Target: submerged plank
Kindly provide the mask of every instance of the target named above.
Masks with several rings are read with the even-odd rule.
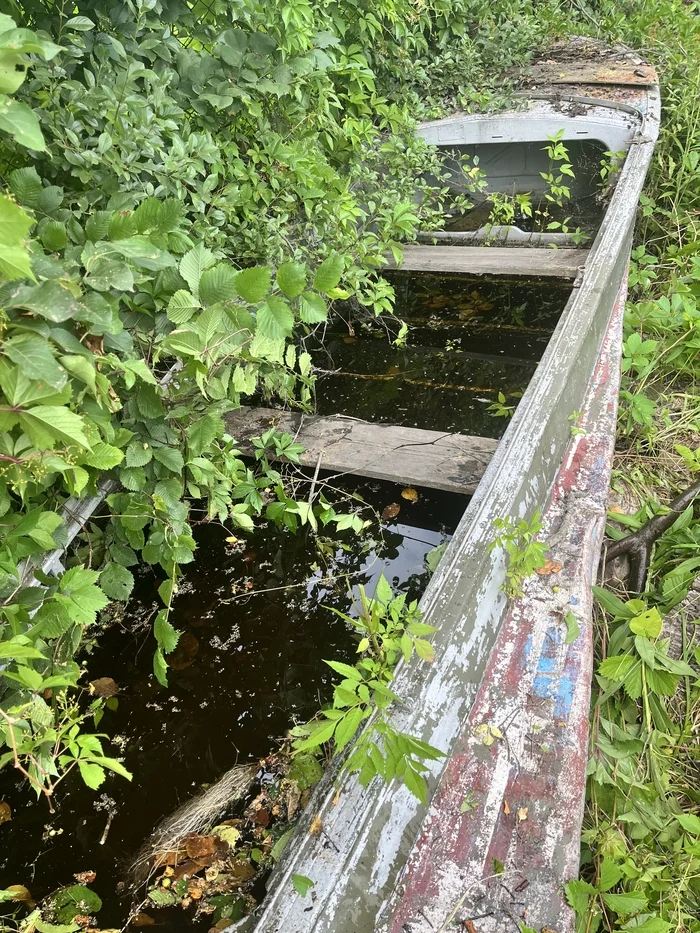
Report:
[[[343,415],[321,416],[259,408],[242,408],[226,415],[227,430],[236,439],[243,453],[251,453],[250,439],[261,434],[272,426],[295,436],[306,449],[300,459],[303,466],[315,468],[319,462],[322,469],[466,494],[474,492],[498,445],[494,439],[370,423]]]
[[[403,271],[439,272],[478,275],[484,274],[575,279],[585,264],[588,254],[588,250],[516,247],[420,246],[405,246],[403,253],[403,260],[399,268]]]

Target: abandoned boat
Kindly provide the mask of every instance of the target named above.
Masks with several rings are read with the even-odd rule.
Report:
[[[505,224],[425,235],[423,244],[405,248],[403,270],[517,278],[538,275],[571,283],[570,295],[551,339],[502,439],[451,438],[452,485],[474,495],[421,601],[425,621],[437,626],[434,664],[406,663],[398,673],[395,690],[403,700],[391,713],[395,727],[447,752],[428,772],[429,806],[423,806],[404,786],[375,780],[363,789],[354,776],[332,773],[319,785],[276,870],[255,929],[259,933],[436,933],[455,928],[491,933],[528,928],[568,933],[575,925],[562,888],[577,875],[584,798],[592,656],[590,585],[599,560],[613,452],[627,272],[637,205],[658,132],[660,104],[655,71],[629,51],[582,39],[553,52],[526,74],[519,107],[502,113],[458,115],[423,125],[420,132],[430,144],[479,160],[492,192],[516,193],[541,188],[542,148],[555,135],[575,157],[593,151],[620,154],[619,175],[594,239],[584,247],[567,233],[531,232]],[[506,562],[501,549],[491,549],[495,520],[509,516],[529,518],[540,509],[550,558],[546,573],[526,579],[522,596],[509,601],[502,590]],[[346,463],[336,444],[359,426],[342,418],[324,432],[317,420],[309,464],[326,450],[330,467]],[[385,476],[393,447],[379,451],[365,440],[352,445],[355,472]],[[431,485],[430,461],[415,462],[413,482]],[[292,879],[299,874],[314,882],[309,897],[296,894]],[[414,436],[416,450],[436,443],[442,434]],[[308,832],[312,819],[322,832]],[[459,191],[458,168],[452,180]]]

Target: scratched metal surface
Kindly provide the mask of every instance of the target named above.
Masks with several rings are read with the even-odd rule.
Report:
[[[382,933],[433,933],[455,920],[461,930],[471,920],[478,933],[517,930],[519,920],[538,929],[545,926],[557,933],[573,932],[574,918],[562,895],[562,882],[577,877],[581,822],[584,804],[592,657],[590,588],[597,566],[604,527],[615,438],[625,282],[609,326],[579,424],[586,433],[572,438],[544,516],[544,538],[550,545],[550,557],[562,565],[560,572],[527,579],[523,596],[509,607],[474,705],[457,742],[396,889],[383,912]],[[486,746],[478,728],[486,723],[497,727],[504,738]],[[566,611],[571,612],[579,628],[578,636],[567,645]],[[461,812],[465,800],[472,809]]]
[[[642,134],[633,141],[607,214],[594,243],[580,288],[575,289],[534,377],[423,598],[421,605],[427,621],[441,626],[435,640],[437,659],[433,665],[405,664],[397,674],[396,691],[405,701],[391,713],[395,726],[451,753],[456,753],[506,614],[506,601],[500,588],[504,570],[503,555],[486,551],[493,537],[493,519],[507,515],[528,515],[546,503],[571,440],[569,414],[584,407],[588,387],[626,272],[636,209],[658,129],[658,93],[629,88],[625,99],[636,108],[648,107]],[[398,875],[406,863],[426,817],[425,808],[401,786],[386,787],[377,780],[365,788],[341,775],[320,785],[285,852],[256,928],[257,933],[372,933],[383,910],[400,909],[400,895],[393,893]],[[558,845],[555,852],[560,879],[576,869],[571,849]],[[303,899],[295,893],[291,879],[296,873],[313,879],[315,888]],[[444,764],[436,762],[427,777],[431,798],[439,787]],[[309,824],[314,815],[322,819],[323,833],[309,834]],[[535,879],[529,900],[539,889]],[[428,844],[425,857],[434,860]],[[589,608],[582,604],[582,619]]]

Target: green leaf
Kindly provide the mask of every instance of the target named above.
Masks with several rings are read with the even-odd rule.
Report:
[[[109,562],[102,570],[100,577],[100,587],[105,594],[112,599],[117,600],[127,600],[131,594],[134,586],[134,578],[132,573],[125,567],[118,563]]]
[[[35,280],[30,261],[30,254],[24,246],[14,246],[0,245],[0,278],[10,281],[26,278]]]
[[[307,269],[305,264],[290,261],[282,264],[278,269],[276,276],[277,285],[288,299],[294,298],[301,294],[304,289],[306,283]]]
[[[88,625],[95,622],[98,611],[106,607],[109,601],[107,597],[96,584],[99,574],[93,571],[75,566],[63,574],[59,583],[59,589],[54,598],[64,607],[73,621],[83,625]]]
[[[620,655],[603,660],[599,666],[599,673],[606,678],[616,682],[622,682],[629,673],[640,663],[637,658],[631,655]]]
[[[344,270],[344,261],[342,256],[338,253],[334,253],[321,264],[316,271],[314,279],[314,288],[321,293],[327,293],[336,287],[339,283]]]
[[[332,669],[346,678],[358,682],[363,680],[362,675],[358,669],[342,662],[325,660],[324,663],[331,667]]]
[[[221,263],[203,272],[199,285],[199,295],[201,302],[205,305],[210,305],[221,302],[234,300],[238,295],[236,284],[237,274],[233,267],[225,263]]]
[[[223,432],[223,422],[219,417],[212,415],[208,415],[199,419],[188,428],[187,432],[189,447],[189,453],[192,458],[200,456],[203,452],[207,450],[215,439]]]
[[[620,866],[610,859],[606,857],[603,861],[600,872],[599,889],[603,892],[610,890],[623,876],[623,872]]]
[[[659,917],[650,917],[642,923],[629,929],[631,933],[667,933],[673,928],[673,924],[664,920]]]
[[[293,314],[286,301],[275,296],[270,296],[257,312],[257,332],[262,336],[274,340],[278,340],[290,337],[292,333],[294,322]]]
[[[168,447],[153,448],[153,458],[168,468],[170,471],[180,475],[184,469],[184,459],[179,449]]]
[[[175,325],[181,325],[190,320],[193,315],[200,307],[199,303],[190,292],[181,289],[175,292],[168,305],[167,312],[168,317]]]
[[[66,21],[64,28],[76,31],[89,31],[95,27],[94,21],[85,16],[75,16]]]
[[[98,789],[105,780],[105,771],[101,766],[81,759],[78,763],[79,770],[84,782],[90,789]]]
[[[12,136],[15,142],[30,149],[37,151],[46,151],[46,146],[38,119],[29,107],[24,103],[0,94],[0,128]]]
[[[631,618],[633,614],[629,609],[626,603],[609,591],[600,587],[592,586],[592,591],[595,596],[598,603],[607,611],[613,615],[620,618]]]
[[[120,291],[131,291],[134,286],[134,279],[132,270],[127,264],[121,261],[103,257],[98,257],[91,265],[88,273],[84,279],[85,283],[98,292],[104,292],[113,289]]]
[[[38,447],[45,446],[50,447],[52,439],[62,441],[67,444],[76,444],[89,450],[90,446],[84,431],[84,425],[81,417],[66,408],[58,406],[36,406],[20,414],[19,419],[22,426],[34,441],[39,440]]]
[[[336,751],[339,751],[347,745],[355,735],[365,716],[362,708],[358,706],[349,710],[347,714],[339,721],[335,731],[334,736]]]
[[[629,625],[632,632],[639,635],[655,639],[660,635],[663,623],[662,618],[657,608],[654,607],[643,612],[631,619]]]
[[[297,874],[292,875],[292,882],[295,890],[301,897],[305,897],[308,892],[314,887],[315,882],[309,878],[305,876]]]
[[[605,904],[619,915],[625,917],[641,911],[647,905],[647,897],[641,892],[629,892],[621,894],[610,894],[606,893],[602,895],[603,900]]]
[[[270,291],[271,285],[271,271],[269,267],[253,267],[239,272],[235,280],[236,289],[241,298],[250,303],[256,304],[264,299]]]
[[[26,644],[21,643],[12,640],[0,642],[0,658],[5,659],[21,660],[34,659],[44,659],[44,655],[38,649]]]
[[[328,316],[328,311],[325,300],[320,295],[306,290],[301,297],[299,311],[301,321],[308,324],[321,323],[326,321]]]
[[[76,916],[81,915],[85,916],[99,912],[102,906],[102,902],[99,896],[84,885],[77,884],[61,890],[55,895],[54,906],[57,919],[64,924],[73,920]]]
[[[67,379],[66,374],[56,361],[52,353],[49,341],[35,334],[23,333],[6,340],[2,345],[2,352],[13,362],[20,366],[23,374],[28,378],[43,382],[55,388],[61,389],[66,383]]]
[[[308,738],[295,744],[295,750],[302,751],[318,747],[329,741],[333,736],[337,724],[335,721],[325,720],[316,726]]]
[[[4,246],[16,246],[22,244],[34,222],[31,217],[9,198],[4,195],[0,195],[0,244]]]
[[[597,889],[588,883],[582,880],[573,880],[565,885],[565,893],[567,901],[572,908],[580,917],[587,913],[591,898],[598,895]]]
[[[274,862],[278,862],[282,854],[294,831],[294,827],[290,827],[279,837],[270,851],[270,854]]]
[[[696,836],[700,836],[700,818],[692,814],[676,814],[675,817],[684,830]]]
[[[567,632],[564,642],[566,644],[571,644],[578,638],[580,631],[579,623],[577,617],[571,610],[567,610],[564,616],[564,620]]]
[[[187,283],[192,294],[198,299],[199,294],[199,284],[204,272],[212,266],[215,262],[212,252],[201,244],[198,244],[184,255],[181,260],[179,266],[179,272],[182,277]]]
[[[153,661],[153,670],[157,680],[163,687],[167,686],[167,665],[162,651],[159,647],[154,654]]]
[[[153,456],[153,451],[151,447],[141,442],[132,442],[126,450],[126,467],[141,467],[150,462]]]
[[[36,170],[33,166],[13,170],[9,176],[9,187],[12,193],[20,204],[31,208],[35,207],[43,190],[41,179]]]
[[[409,791],[426,807],[428,803],[428,794],[427,785],[423,776],[409,766],[406,770],[404,776],[404,782]]]
[[[159,647],[165,655],[171,653],[177,646],[181,633],[175,629],[168,620],[168,610],[164,609],[157,614],[154,625],[154,634]]]
[[[83,458],[83,463],[94,468],[105,471],[113,468],[121,463],[124,458],[124,453],[122,450],[103,442],[99,442],[93,445],[91,452]]]

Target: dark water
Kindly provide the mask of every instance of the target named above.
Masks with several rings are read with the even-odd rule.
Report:
[[[317,382],[317,403],[320,414],[340,413],[383,423],[500,438],[508,422],[493,415],[486,410],[503,392],[509,404],[515,404],[529,382],[568,299],[571,286],[540,281],[508,281],[478,277],[394,273],[389,277],[396,290],[396,315],[410,326],[406,346],[398,347],[392,342],[399,327],[384,319],[349,330],[345,321],[337,320],[314,353],[315,364],[326,371]]]
[[[11,804],[13,820],[0,825],[0,889],[15,883],[27,886],[36,900],[73,880],[75,872],[96,871],[93,888],[105,903],[98,916],[101,928],[122,926],[129,911],[130,897],[116,893],[125,866],[158,821],[235,763],[256,760],[274,750],[294,719],[307,720],[330,695],[333,675],[323,658],[352,660],[356,643],[346,624],[324,605],[353,613],[347,585],[364,583],[370,593],[382,571],[396,589],[418,596],[428,581],[424,555],[450,535],[468,500],[453,494],[421,491],[416,503],[401,498],[401,485],[349,480],[340,492],[326,492],[332,502],[355,490],[371,505],[361,515],[375,521],[362,539],[346,531],[325,543],[323,556],[309,535],[265,530],[248,536],[212,523],[196,527],[197,559],[189,568],[170,619],[183,634],[171,662],[168,688],[160,687],[152,673],[151,618],[159,606],[156,590],[163,577],[145,567],[122,621],[105,630],[88,660],[88,680],[111,676],[121,687],[118,710],[107,713],[99,728],[114,738],[109,754],[123,755],[125,766],[133,772],[133,783],[112,776],[95,792],[70,777],[57,793],[55,816],[6,770],[0,780],[0,797]],[[161,930],[188,929],[184,911],[172,908],[157,918]],[[375,519],[392,503],[400,506],[398,517],[381,523]],[[113,817],[104,845],[99,844],[111,813]],[[225,539],[233,534],[241,540],[232,544]]]

